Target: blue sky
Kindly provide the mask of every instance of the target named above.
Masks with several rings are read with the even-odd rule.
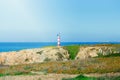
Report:
[[[55,35],[61,31],[61,35],[62,41],[69,42],[88,42],[100,41],[104,42],[109,41],[120,41],[120,0],[0,0],[0,42],[52,42],[56,41],[57,36]]]

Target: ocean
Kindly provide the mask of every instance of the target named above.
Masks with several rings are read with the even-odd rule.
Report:
[[[47,46],[55,46],[58,44],[55,42],[0,42],[0,52],[5,52],[14,51],[18,51],[24,49],[40,48]],[[86,45],[99,44],[104,44],[106,43],[109,44],[107,43],[112,44],[120,44],[119,42],[61,42],[61,46],[74,45]]]

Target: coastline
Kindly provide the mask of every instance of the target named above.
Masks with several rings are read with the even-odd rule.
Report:
[[[6,65],[10,65],[8,66],[3,66],[1,65],[0,69],[3,69],[3,72],[1,72],[1,76],[2,75],[1,79],[5,78],[9,80],[9,78],[13,79],[14,78],[18,78],[23,79],[24,77],[27,79],[31,76],[31,77],[36,78],[35,76],[38,75],[41,79],[45,77],[45,78],[49,78],[48,75],[52,75],[50,74],[53,73],[55,74],[51,76],[57,75],[60,76],[59,74],[66,75],[64,74],[68,74],[68,78],[69,76],[70,78],[71,74],[77,75],[73,77],[75,77],[79,74],[83,74],[83,76],[90,77],[101,77],[107,75],[114,76],[119,76],[120,74],[118,71],[120,68],[119,64],[118,66],[120,59],[120,48],[119,50],[120,44],[114,44],[116,45],[110,44],[99,44],[95,45],[82,45],[84,46],[77,45],[73,45],[61,47],[46,47],[42,48],[28,49],[17,51],[0,54],[0,63],[3,58],[3,60],[2,64]],[[20,75],[21,76],[16,76],[16,75]],[[64,78],[63,76],[61,79]],[[75,52],[75,53],[73,52],[74,50]],[[42,73],[43,75],[43,76],[41,75]],[[30,75],[31,74],[32,74],[34,75]],[[73,78],[72,76],[71,78]],[[108,54],[109,53],[111,54]],[[110,64],[111,63],[113,64]],[[12,67],[9,67],[10,66]],[[89,73],[91,74],[88,74]],[[110,74],[107,74],[108,73]],[[23,76],[24,75],[26,76]],[[53,77],[52,78],[53,80]]]
[[[57,43],[55,42],[0,42],[0,53],[3,52],[11,52],[23,50],[28,49],[41,48],[48,46],[57,46]],[[61,46],[75,45],[89,45],[102,44],[120,44],[120,42],[61,42]]]

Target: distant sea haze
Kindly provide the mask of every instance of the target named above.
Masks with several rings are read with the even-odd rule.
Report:
[[[40,48],[47,46],[57,46],[57,42],[0,42],[0,52],[5,52],[14,51],[18,51],[24,49]],[[86,45],[99,44],[120,44],[120,42],[61,42],[61,46],[74,45]]]

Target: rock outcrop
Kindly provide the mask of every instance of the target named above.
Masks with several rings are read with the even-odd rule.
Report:
[[[46,47],[44,48],[29,49],[25,50],[10,52],[6,52],[0,53],[0,65],[12,65],[25,64],[34,63],[38,63],[46,61],[64,61],[69,60],[70,57],[68,56],[70,56],[67,50],[62,47]],[[101,56],[112,54],[120,53],[120,51],[119,47],[107,46],[81,46],[78,53],[77,54],[75,58],[76,60],[79,59],[84,59],[94,57],[100,56],[103,55]]]
[[[11,65],[24,64],[35,63],[47,61],[64,61],[69,59],[69,55],[67,50],[66,50],[61,47],[48,47],[44,48],[32,49],[23,50],[16,52],[8,52],[0,53],[0,64],[7,65]]]
[[[80,49],[75,59],[84,59],[92,57],[96,57],[102,55],[102,56],[107,55],[113,54],[120,53],[120,51],[118,50],[114,47],[100,46],[83,46],[85,47],[80,47]]]

